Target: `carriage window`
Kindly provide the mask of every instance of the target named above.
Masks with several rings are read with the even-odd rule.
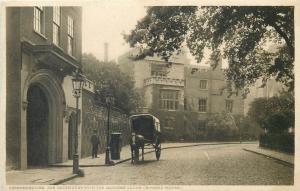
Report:
[[[177,90],[160,90],[160,99],[159,101],[160,109],[174,110],[178,110],[179,100],[179,91]]]

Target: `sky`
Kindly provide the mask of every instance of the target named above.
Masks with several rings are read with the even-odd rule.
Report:
[[[95,55],[99,60],[103,60],[104,56],[104,43],[107,42],[108,44],[108,60],[117,60],[118,56],[122,55],[124,53],[129,50],[129,45],[124,41],[122,33],[130,34],[128,33],[134,28],[138,21],[146,15],[146,10],[143,5],[138,3],[130,4],[104,3],[106,2],[96,4],[83,6],[82,37],[82,48],[84,53],[91,53]]]
[[[146,11],[145,4],[134,1],[136,3],[115,3],[107,1],[102,2],[90,4],[91,5],[86,4],[83,7],[82,36],[82,45],[83,53],[91,53],[95,56],[101,61],[105,60],[104,59],[104,43],[107,42],[108,44],[108,61],[112,60],[117,61],[118,57],[127,52],[130,48],[123,38],[122,34],[129,34],[132,29],[134,29],[138,21],[146,15]],[[205,56],[199,65],[205,66],[210,66],[205,63],[208,63],[209,51],[205,51]],[[190,60],[190,64],[198,65],[196,61],[188,51],[187,55]],[[225,59],[223,62],[223,66],[227,67],[227,62]]]

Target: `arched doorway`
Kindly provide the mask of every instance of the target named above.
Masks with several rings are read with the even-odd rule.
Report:
[[[29,88],[27,95],[28,104],[27,113],[27,162],[28,166],[44,166],[48,164],[48,152],[49,130],[49,107],[47,98],[45,94],[39,86],[34,85]]]
[[[65,143],[63,138],[64,132],[64,127],[63,129],[66,104],[64,92],[61,85],[61,79],[58,78],[57,75],[50,71],[45,69],[42,69],[32,75],[25,81],[23,99],[27,106],[21,114],[25,122],[21,124],[23,130],[21,137],[26,137],[26,143],[22,149],[21,162],[21,166],[26,169],[28,165],[33,166],[59,163],[63,161],[64,144],[68,144],[66,139]],[[43,131],[39,132],[40,128]],[[35,146],[40,143],[42,143],[38,146]],[[44,107],[38,107],[42,105]]]
[[[68,133],[68,159],[73,159],[73,157],[75,150],[75,134],[76,116],[74,112],[73,111],[69,118]]]

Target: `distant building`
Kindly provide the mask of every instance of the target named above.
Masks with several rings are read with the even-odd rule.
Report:
[[[223,70],[220,67],[213,70],[209,67],[198,67],[189,64],[189,60],[183,51],[181,54],[172,56],[167,62],[157,57],[147,57],[141,60],[133,59],[140,52],[133,50],[119,57],[118,62],[122,71],[130,75],[135,80],[135,84],[143,98],[144,101],[141,112],[148,112],[154,114],[160,119],[163,133],[168,139],[180,139],[184,138],[192,139],[196,139],[196,134],[205,128],[208,117],[216,113],[226,112],[229,115],[243,115],[244,105],[241,93],[234,90],[228,90]]]
[[[276,96],[280,94],[280,92],[287,89],[287,87],[282,84],[283,83],[278,82],[274,79],[268,79],[265,86],[261,86],[263,85],[261,78],[260,80],[257,80],[255,84],[249,88],[250,91],[245,100],[245,104],[244,113],[246,116],[249,110],[250,106],[250,104],[257,98],[268,98]]]
[[[77,69],[81,67],[82,39],[81,33],[82,11],[80,7],[6,7],[6,44],[7,74],[6,135],[6,163],[7,169],[24,169],[30,166],[38,166],[51,164],[68,160],[73,153],[74,134],[75,100],[72,91],[72,76]],[[81,98],[78,105],[81,110]],[[81,129],[81,122],[79,125],[79,132]]]
[[[237,128],[236,123],[239,123],[232,117],[235,116],[239,117],[243,116],[244,105],[244,101],[241,95],[242,92],[235,89],[234,88],[228,89],[229,84],[225,79],[224,70],[220,67],[221,63],[217,68],[213,69],[209,67],[199,67],[195,68],[195,66],[187,65],[185,68],[185,94],[184,98],[185,102],[184,109],[184,125],[185,129],[184,132],[191,136],[192,135],[198,137],[203,137],[203,134],[206,134],[207,128],[208,118],[215,114],[224,113],[226,116],[228,122],[233,128]]]

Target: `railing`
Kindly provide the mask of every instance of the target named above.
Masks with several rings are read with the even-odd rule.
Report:
[[[183,79],[179,79],[169,78],[157,76],[153,76],[153,77],[148,78],[144,80],[144,85],[146,86],[154,84],[164,85],[179,86],[184,86],[184,81]]]
[[[86,78],[83,85],[83,89],[87,90],[93,93],[94,93],[94,83],[91,81],[87,79]]]

